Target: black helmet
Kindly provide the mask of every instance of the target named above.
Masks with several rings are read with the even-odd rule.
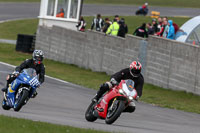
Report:
[[[43,60],[44,56],[43,51],[41,50],[34,50],[33,55],[32,54],[33,58],[33,59],[35,63],[36,64],[41,64]]]
[[[138,77],[140,75],[142,67],[141,63],[138,61],[133,61],[130,65],[130,69],[129,67],[131,75],[134,77]]]

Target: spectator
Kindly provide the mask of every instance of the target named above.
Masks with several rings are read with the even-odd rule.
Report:
[[[179,26],[175,23],[173,23],[173,24],[175,31],[175,35],[176,33],[179,29]]]
[[[147,39],[148,35],[146,29],[146,25],[144,22],[141,27],[140,25],[139,29],[138,27],[133,34],[134,35],[141,37],[144,37],[142,38],[146,37]]]
[[[175,30],[173,25],[173,21],[171,20],[168,21],[169,25],[169,31],[167,37],[169,39],[174,39],[175,35]]]
[[[123,18],[119,21],[119,25],[120,27],[118,32],[118,36],[123,37],[125,38],[125,34],[129,33],[128,32],[128,27],[125,23],[125,19]]]
[[[84,32],[85,31],[86,23],[83,17],[81,16],[77,25],[76,26],[78,30]]]
[[[155,30],[154,29],[151,25],[151,23],[147,23],[146,25],[147,29],[147,34],[150,35],[154,35]]]
[[[175,28],[175,34],[179,29],[179,28],[177,24],[173,22],[174,30]],[[167,17],[163,17],[163,22],[166,21],[168,21],[168,18]]]
[[[114,20],[115,18],[119,24],[120,19],[119,16],[120,15],[115,15],[115,16]]]
[[[168,21],[168,17],[164,16],[166,17],[163,17],[162,21],[165,22],[163,21]]]
[[[102,31],[102,29],[104,25],[104,21],[101,17],[101,14],[97,14],[97,17],[93,19],[91,27],[91,29],[92,31],[95,26],[96,30],[97,31]]]
[[[169,28],[168,21],[166,19],[164,22],[165,29],[164,27],[163,37],[166,38],[167,38],[168,32],[169,32]]]
[[[159,32],[158,31],[158,25],[156,19],[152,19],[152,26],[154,30],[155,33]]]
[[[107,30],[112,23],[109,19],[110,18],[105,18],[105,23],[103,29],[103,31],[105,34]]]
[[[159,17],[158,20],[158,31],[155,35],[162,37],[164,30],[164,25],[161,17]]]
[[[158,30],[157,32],[160,32],[161,31],[162,23],[162,18],[160,16],[158,19],[158,26],[157,24],[158,28],[157,26]]]
[[[118,34],[119,28],[119,24],[118,24],[116,19],[114,19],[113,22],[114,23],[110,25],[106,33],[106,34],[110,34],[114,36],[117,36]]]
[[[56,17],[59,17],[64,18],[64,9],[62,8],[61,7],[60,12],[57,13]]]

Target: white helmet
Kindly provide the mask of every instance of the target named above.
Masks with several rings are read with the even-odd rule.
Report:
[[[148,6],[148,3],[145,3],[146,6]]]
[[[32,57],[33,55],[33,59],[36,64],[41,64],[43,60],[44,56],[44,54],[42,50],[34,50]]]

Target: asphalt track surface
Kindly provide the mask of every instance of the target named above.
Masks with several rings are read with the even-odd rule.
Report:
[[[0,21],[11,20],[16,19],[31,18],[35,18],[39,16],[40,4],[38,3],[0,3]],[[126,16],[130,16],[135,15],[135,12],[138,8],[138,6],[130,5],[132,6],[116,5],[98,5],[84,4],[83,6],[83,10],[82,14],[85,16],[94,16],[98,13],[100,13],[104,16],[110,16],[118,14],[118,15],[122,16],[122,15]],[[185,8],[165,7],[151,7],[150,5],[149,10],[149,12],[154,11],[159,11],[161,14],[161,16],[188,16],[193,17],[199,15],[200,15],[200,10],[199,8],[193,9],[195,8]]]
[[[200,115],[198,114],[191,113],[158,107],[139,102],[135,103],[137,107],[135,113],[123,113],[120,117],[114,124],[110,125],[105,124],[104,120],[98,120],[94,122],[87,122],[84,117],[85,110],[90,103],[91,98],[93,97],[96,91],[76,85],[69,83],[46,77],[46,81],[45,82],[38,91],[38,95],[35,99],[31,99],[19,112],[14,112],[13,109],[6,111],[0,108],[0,114],[28,119],[31,119],[35,121],[42,121],[59,124],[66,125],[70,125],[76,127],[97,129],[98,130],[102,130],[114,132],[142,133],[199,133],[200,129]],[[10,66],[0,63],[0,87],[2,88],[5,84],[5,79],[6,75],[12,72],[14,68]],[[1,92],[0,98],[2,102],[3,94]]]

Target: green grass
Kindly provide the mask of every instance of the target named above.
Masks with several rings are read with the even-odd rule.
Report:
[[[17,38],[17,34],[28,34],[33,35],[36,31],[38,24],[38,19],[29,19],[25,20],[21,20],[13,21],[5,22],[0,24],[0,38],[9,39],[11,39],[16,40]]]
[[[199,102],[200,100],[200,96],[199,96],[181,91],[176,91],[165,89],[148,84],[145,84],[144,86],[142,98],[140,100],[144,102],[154,104],[158,106],[164,107],[181,110],[189,112],[199,113],[200,115],[200,106]],[[46,67],[46,74],[50,76],[65,80],[83,86],[94,89],[98,89],[100,85],[101,84],[109,80],[110,76],[109,76],[104,73],[93,72],[90,70],[86,70],[82,68],[80,68],[74,65],[71,65],[45,59],[44,63]],[[15,47],[14,45],[6,44],[0,44],[0,61],[6,62],[14,65],[18,65],[23,61],[28,58],[31,58],[31,54],[26,54],[18,52],[15,51]]]
[[[84,3],[101,4],[115,4],[132,5],[142,5],[146,2],[148,2],[149,6],[165,6],[182,7],[192,7],[199,8],[200,2],[199,0],[84,0]]]
[[[98,131],[90,129],[75,128],[70,126],[65,126],[53,124],[42,122],[37,122],[29,120],[21,119],[10,117],[8,117],[0,115],[0,120],[1,118],[0,125],[0,133],[107,133],[109,132]],[[7,128],[10,127],[12,128]]]
[[[0,25],[0,38],[5,39],[9,39],[16,40],[17,38],[17,34],[28,34],[33,35],[36,31],[38,24],[38,19],[28,19],[24,20],[21,20],[13,21],[2,23]],[[151,17],[135,16],[120,16],[121,18],[125,18],[126,23],[128,26],[129,30],[129,34],[132,34],[138,26],[139,27],[143,22],[147,23],[152,21]],[[169,17],[169,19],[171,19],[180,26],[188,20],[189,18],[173,17]],[[86,21],[87,25],[86,28],[89,29],[90,29],[92,20],[94,17],[84,17]],[[113,18],[113,16],[112,16],[108,18],[110,18],[111,21]],[[109,16],[103,16],[103,18],[107,17]]]

